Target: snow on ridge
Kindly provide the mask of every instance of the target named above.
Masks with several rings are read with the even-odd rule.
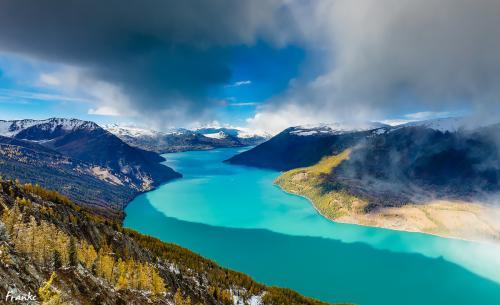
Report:
[[[48,118],[50,119],[38,120],[29,119],[17,120],[6,121],[0,120],[0,135],[8,137],[12,137],[24,130],[31,127],[35,126],[39,126],[44,130],[55,130],[58,126],[64,130],[68,130],[70,131],[79,128],[86,128],[93,129],[98,127],[98,125],[94,123],[89,121],[85,121],[77,119],[55,118]]]
[[[290,134],[301,136],[307,136],[325,134],[340,134],[352,132],[364,131],[379,128],[386,126],[386,125],[381,123],[375,122],[369,122],[361,124],[351,124],[340,122],[333,123],[329,123],[311,124],[295,126],[291,132],[290,130]]]
[[[443,132],[456,132],[460,130],[469,129],[473,128],[464,117],[449,117],[447,118],[441,118],[428,120],[411,122],[397,126],[395,127],[423,127],[432,129]]]
[[[267,139],[272,137],[270,134],[265,132],[261,131],[250,130],[245,128],[236,128],[237,132],[237,137],[240,138],[249,138],[260,137],[265,138]]]
[[[115,124],[107,124],[109,125],[104,125],[103,128],[109,132],[118,136],[128,136],[133,137],[146,136],[150,136],[150,137],[161,134],[160,132],[149,129],[147,129],[136,127],[126,126],[122,126]]]
[[[218,131],[220,132],[214,133],[203,134],[203,136],[214,139],[224,139],[228,137],[228,135],[222,131]]]
[[[76,119],[54,118],[50,118],[52,119],[42,120],[37,122],[33,126],[37,125],[41,125],[46,126],[45,128],[54,130],[55,128],[60,127],[64,130],[72,130],[80,128],[84,128],[93,129],[97,128],[99,126],[93,122]]]
[[[212,124],[204,125],[194,128],[193,131],[203,135],[215,133],[221,131],[225,132],[226,134],[240,138],[246,138],[246,139],[255,137],[270,138],[273,136],[265,131],[259,130],[255,130],[245,127],[240,127],[229,125],[222,125],[217,122],[217,124]]]
[[[158,131],[151,129],[143,128],[132,126],[127,126],[115,124],[110,124],[102,126],[104,129],[118,136],[141,137],[155,137],[169,135],[179,135],[197,133],[209,138],[218,139],[226,138],[232,135],[231,131],[234,131],[234,135],[240,138],[248,138],[259,137],[270,138],[269,134],[262,132],[255,132],[245,128],[213,128],[213,130],[205,130],[206,128],[199,128],[192,130],[181,128],[173,128],[163,131]]]
[[[10,137],[15,134],[10,129],[12,123],[8,121],[0,121],[0,135],[3,136]]]
[[[14,136],[21,131],[25,129],[33,126],[39,123],[41,121],[36,120],[26,119],[22,120],[2,121],[0,121],[0,135],[8,137],[10,137]]]
[[[159,137],[167,135],[179,135],[187,133],[189,131],[181,128],[173,128],[166,131],[159,131],[151,129],[138,127],[134,126],[129,126],[114,124],[108,124],[103,126],[104,129],[113,134],[117,136],[126,136],[135,138],[140,137]]]

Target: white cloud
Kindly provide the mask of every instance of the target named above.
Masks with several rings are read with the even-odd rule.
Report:
[[[39,77],[39,79],[40,83],[52,86],[56,86],[60,85],[61,82],[59,78],[58,78],[53,75],[45,73],[41,73]]]
[[[260,103],[252,102],[236,102],[232,103],[229,103],[228,106],[234,106],[238,107],[247,106],[255,106],[259,104]]]
[[[113,116],[118,116],[121,114],[117,110],[111,107],[107,106],[102,106],[104,107],[92,108],[88,110],[88,114],[93,115]]]
[[[247,85],[249,85],[253,82],[250,80],[242,80],[244,81],[239,81],[232,83],[234,84],[227,85],[227,87],[237,87]]]
[[[246,120],[248,129],[264,132],[267,132],[272,134],[276,134],[289,127],[299,125],[314,123],[328,122],[328,117],[326,116],[319,115],[313,112],[310,112],[295,104],[287,104],[277,109],[275,108],[271,109],[263,106],[254,116]]]
[[[87,103],[93,106],[88,110],[88,114],[113,116],[126,115],[132,116],[136,112],[132,112],[128,106],[130,102],[127,96],[123,93],[119,87],[110,83],[87,77],[84,70],[73,67],[67,66],[51,73],[40,73],[38,85],[51,89],[59,91],[65,94],[65,97],[69,97],[68,101],[78,101]]]
[[[72,96],[57,94],[47,93],[28,91],[18,90],[4,89],[0,89],[0,96],[4,98],[15,99],[41,100],[51,102],[61,101],[64,102],[90,102],[91,100],[83,98]]]
[[[147,25],[142,29],[157,29],[161,41],[176,46],[179,41],[196,47],[205,46],[209,52],[212,47],[254,46],[260,42],[278,47],[292,45],[304,48],[307,59],[300,71],[304,73],[292,81],[286,93],[267,102],[268,106],[258,108],[258,113],[247,121],[250,125],[266,126],[275,131],[295,124],[388,118],[402,120],[417,120],[434,116],[448,109],[478,109],[487,114],[499,116],[500,92],[500,42],[498,38],[500,1],[482,0],[451,0],[429,1],[405,0],[317,0],[313,1],[277,0],[264,3],[253,1],[238,2],[234,8],[239,14],[222,14],[211,6],[207,5],[208,22],[193,22],[204,16],[204,9],[193,15],[191,4],[181,5],[187,16],[176,14],[176,18],[157,23],[157,7],[143,7],[151,18],[143,18]],[[133,110],[149,120],[167,121],[212,119],[221,103],[213,103],[202,96],[211,85],[227,84],[228,75],[206,85],[202,80],[195,86],[200,96],[191,94],[192,74],[187,73],[181,87],[189,89],[178,96],[165,92],[163,86],[149,86],[157,83],[152,71],[162,71],[157,75],[162,81],[169,70],[157,68],[156,61],[165,62],[165,57],[137,58],[134,49],[118,50],[119,58],[109,50],[129,45],[118,40],[119,45],[100,44],[101,39],[83,42],[93,53],[88,53],[69,41],[76,37],[74,30],[100,30],[83,38],[101,37],[103,27],[115,30],[116,24],[108,22],[109,14],[96,14],[98,27],[87,28],[88,21],[75,14],[82,28],[55,27],[62,33],[55,35],[50,27],[27,27],[29,20],[13,20],[24,25],[15,29],[27,35],[12,35],[11,31],[4,31],[7,38],[27,39],[10,45],[21,54],[33,54],[32,58],[51,60],[74,59],[64,63],[83,67],[78,69],[71,67],[52,73],[40,73],[39,83],[59,91],[62,96],[91,100],[89,106],[95,111],[101,108],[115,109],[122,113]],[[126,21],[125,27],[134,33],[137,27],[136,12],[109,10],[121,17],[116,20]],[[40,40],[39,48],[33,48],[33,38],[41,37],[48,30],[57,43]],[[242,79],[226,86],[235,87],[251,85],[253,81]],[[230,62],[211,62],[203,60],[217,67],[232,68]],[[422,109],[429,110],[404,116],[408,109]],[[234,106],[252,106],[248,103],[232,101]],[[58,15],[63,11],[49,9],[46,13]],[[194,57],[205,60],[206,53],[202,52]],[[175,74],[173,80],[181,79]]]
[[[315,1],[289,1],[290,5],[303,37],[298,38],[309,51],[316,52],[311,61],[324,70],[310,80],[299,77],[294,80],[286,93],[271,101],[276,107],[270,107],[269,111],[279,110],[284,104],[293,103],[308,112],[318,109],[321,115],[329,115],[329,121],[357,118],[365,115],[365,120],[374,120],[403,113],[415,108],[428,110],[408,119],[418,119],[447,110],[466,109],[486,115],[499,117],[500,110],[500,42],[498,38],[500,1],[483,0],[472,1],[464,0],[420,1],[410,0],[319,0]]]
[[[411,122],[412,122],[412,120],[398,119],[386,119],[388,120],[383,120],[380,122],[391,126],[395,126],[405,124]]]
[[[439,112],[426,111],[422,112],[419,112],[407,114],[403,117],[410,119],[411,120],[425,120],[439,118],[447,117],[451,116],[451,112]]]
[[[404,124],[411,122],[428,120],[440,118],[446,118],[450,117],[457,116],[457,113],[447,112],[440,112],[424,111],[422,112],[418,112],[406,114],[401,117],[403,118],[390,119],[386,119],[381,121],[382,123],[387,124],[393,126]]]

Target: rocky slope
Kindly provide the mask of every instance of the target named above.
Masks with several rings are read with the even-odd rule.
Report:
[[[214,263],[180,247],[122,228],[118,223],[108,221],[76,205],[61,195],[32,185],[0,180],[0,294],[2,298],[30,296],[36,300],[30,303],[59,304],[161,304],[182,305],[193,304],[222,305],[231,304],[272,305],[285,304],[318,305],[326,303],[303,297],[290,290],[266,286],[256,283],[246,275],[222,268]]]

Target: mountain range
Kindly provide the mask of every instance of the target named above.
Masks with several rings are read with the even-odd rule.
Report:
[[[113,124],[103,126],[106,130],[115,135],[125,142],[132,146],[162,154],[172,152],[178,152],[192,150],[207,150],[217,148],[252,146],[257,145],[267,140],[270,136],[267,134],[257,134],[246,131],[242,129],[220,127],[200,128],[192,130],[181,128],[172,129],[164,132],[134,127]]]
[[[71,300],[78,304],[240,304],[326,304],[303,296],[292,291],[258,284],[246,275],[221,268],[216,264],[180,247],[122,228],[123,208],[136,195],[182,175],[162,164],[165,160],[158,152],[252,145],[256,146],[225,161],[231,163],[283,171],[275,182],[286,191],[308,197],[322,215],[336,221],[429,233],[461,238],[500,241],[500,227],[495,217],[500,209],[487,201],[500,191],[500,123],[471,128],[456,118],[417,122],[394,126],[377,123],[367,123],[356,127],[339,123],[290,127],[266,141],[267,136],[246,134],[237,129],[223,128],[178,129],[165,132],[115,126],[101,127],[92,122],[70,119],[53,118],[45,120],[0,121],[0,207],[2,218],[0,224],[0,291],[4,296],[13,287],[24,287],[31,291],[38,291],[42,301],[57,299]]]

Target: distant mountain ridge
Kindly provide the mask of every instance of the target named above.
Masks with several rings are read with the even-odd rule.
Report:
[[[92,122],[73,119],[52,118],[45,120],[30,120],[0,121],[0,132],[3,151],[17,147],[18,158],[6,160],[0,166],[0,172],[8,172],[9,176],[15,176],[53,188],[69,196],[79,203],[94,205],[103,205],[105,200],[112,200],[108,204],[111,209],[121,213],[124,205],[133,198],[134,194],[148,190],[164,182],[182,176],[163,164],[159,164],[165,159],[155,153],[130,146],[114,135]],[[20,177],[12,172],[13,168],[20,166],[21,163],[25,172],[33,173],[30,177]],[[40,161],[42,165],[37,165],[45,169],[38,176],[34,169],[29,170],[29,165]],[[59,157],[70,158],[66,163],[54,162]],[[48,181],[56,181],[67,178],[65,184],[48,183]],[[51,161],[41,158],[42,154],[51,156]],[[80,187],[70,187],[69,185],[77,183]],[[106,195],[107,188],[110,192]],[[73,181],[68,177],[74,177]]]
[[[112,133],[128,144],[146,150],[153,151],[157,153],[163,153],[193,150],[207,150],[217,148],[233,147],[250,146],[260,144],[269,138],[265,135],[255,134],[232,128],[203,128],[192,130],[181,128],[172,129],[164,132],[134,127],[122,126],[113,124],[103,126],[106,130]]]
[[[302,125],[291,127],[290,134],[302,136],[308,136],[333,135],[337,135],[356,132],[361,131],[373,130],[379,128],[385,127],[389,127],[389,125],[377,122],[366,122],[362,123],[352,124],[340,122],[334,123],[326,123],[314,124]]]
[[[435,195],[459,198],[464,198],[485,192],[500,190],[500,123],[476,128],[466,125],[467,121],[461,118],[442,119],[414,122],[397,126],[384,126],[368,130],[350,130],[343,128],[337,130],[323,125],[315,127],[291,127],[264,143],[229,159],[229,163],[263,167],[279,170],[287,170],[314,165],[324,157],[339,154],[347,149],[352,150],[348,159],[340,164],[332,175],[337,187],[343,186],[353,194],[365,197],[372,197],[371,201],[375,204],[397,204],[414,201],[414,188],[419,187],[422,193],[425,189]],[[382,186],[388,187],[385,191],[380,190]]]
[[[390,126],[379,123],[370,123],[363,126],[352,129],[348,125],[342,124],[329,124],[309,125],[290,127],[263,143],[249,150],[235,156],[226,161],[229,163],[238,164],[260,167],[269,168],[282,171],[314,164],[320,160],[323,156],[334,153],[339,153],[343,150],[354,145],[363,138],[378,132],[385,132]]]

